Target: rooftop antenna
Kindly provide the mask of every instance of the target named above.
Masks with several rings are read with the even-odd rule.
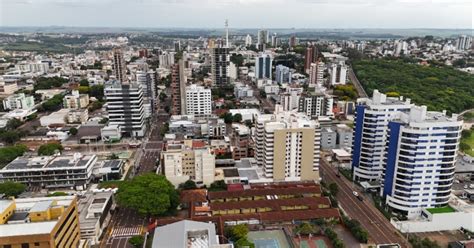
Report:
[[[229,38],[228,25],[228,19],[226,19],[225,22],[226,36],[226,46],[228,49],[229,45],[228,38]]]

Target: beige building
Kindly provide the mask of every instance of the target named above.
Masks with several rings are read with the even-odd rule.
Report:
[[[162,167],[163,167],[166,178],[176,186],[190,179],[199,184],[204,184],[208,186],[214,181],[215,157],[211,152],[208,146],[201,141],[185,140],[186,141],[169,142],[166,144],[165,149],[161,154]]]
[[[87,109],[74,109],[69,111],[66,117],[68,123],[78,123],[85,124],[89,118],[88,111]]]
[[[304,114],[293,112],[281,112],[277,109],[273,115],[263,115],[257,119],[256,138],[256,151],[255,155],[258,165],[263,168],[265,177],[278,181],[319,180],[320,140],[320,130],[319,123],[310,119]]]
[[[71,94],[65,96],[63,101],[64,107],[64,108],[73,109],[77,109],[86,108],[89,104],[89,96],[86,94],[78,94],[80,93],[76,90],[73,90]]]
[[[17,83],[15,82],[8,83],[4,81],[2,77],[0,77],[0,94],[5,95],[10,95],[17,91],[18,89]]]
[[[75,196],[63,196],[59,197],[51,197],[25,198],[13,200],[0,200],[0,240],[0,247],[22,248],[27,247],[49,248],[64,247],[77,247],[79,243],[80,237],[79,221],[77,207],[77,201]]]

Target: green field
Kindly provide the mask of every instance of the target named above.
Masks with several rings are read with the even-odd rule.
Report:
[[[425,209],[432,214],[447,213],[451,213],[456,211],[452,208],[453,207],[447,206],[445,207],[435,208],[433,208]]]

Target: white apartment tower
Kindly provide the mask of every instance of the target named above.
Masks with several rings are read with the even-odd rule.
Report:
[[[207,89],[202,86],[195,85],[191,85],[186,88],[186,105],[185,103],[186,109],[186,115],[195,115],[197,116],[208,115],[212,113],[212,109],[211,104],[212,102],[211,89]]]
[[[412,106],[409,113],[398,112],[397,117],[388,123],[387,140],[386,144],[387,150],[384,160],[385,166],[382,177],[382,192],[388,206],[412,219],[420,216],[422,208],[429,208],[446,206],[449,200],[454,177],[456,158],[460,140],[463,122],[458,120],[457,115],[447,116],[445,112],[428,112],[426,106]]]
[[[359,181],[377,181],[382,179],[382,174],[384,166],[385,147],[387,139],[388,123],[396,117],[398,112],[408,113],[413,104],[410,103],[410,99],[396,98],[388,97],[377,90],[374,90],[372,99],[358,99],[358,104],[356,107],[356,117],[355,121],[353,146],[352,163],[354,178]]]
[[[143,92],[141,87],[142,86],[135,82],[124,84],[118,81],[110,81],[105,84],[104,93],[107,103],[106,109],[108,114],[109,126],[113,126],[115,125],[120,126],[122,132],[124,136],[135,137],[143,137],[145,133],[145,112],[143,104]]]
[[[278,181],[319,180],[320,140],[320,132],[319,123],[310,119],[304,114],[293,112],[280,112],[277,105],[277,111],[272,115],[264,115],[259,117],[257,121],[256,136],[256,156],[257,164],[263,168],[265,177]]]
[[[348,69],[344,62],[340,62],[340,63],[332,63],[329,69],[330,81],[330,85],[345,85],[346,83],[347,75],[347,71]]]
[[[309,73],[309,78],[308,87],[313,88],[320,88],[323,86],[324,72],[324,66],[325,66],[323,62],[318,62],[314,63],[311,63]]]
[[[247,34],[246,38],[245,39],[245,46],[251,46],[252,44],[252,36],[251,38],[250,34]]]

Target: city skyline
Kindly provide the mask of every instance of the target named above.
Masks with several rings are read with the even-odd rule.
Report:
[[[8,0],[0,0],[0,26],[55,26],[88,27],[135,27],[214,28],[223,26],[221,19],[229,19],[230,28],[247,28],[251,27],[260,28],[419,28],[472,29],[474,21],[473,16],[473,3],[468,0],[418,0],[414,1],[400,0],[337,0],[333,1],[323,0],[299,0],[295,1],[283,0],[227,0],[223,1],[211,0],[202,1],[198,4],[189,0],[137,0],[133,1],[115,0],[106,0],[98,2],[90,0],[22,0],[18,1]]]

